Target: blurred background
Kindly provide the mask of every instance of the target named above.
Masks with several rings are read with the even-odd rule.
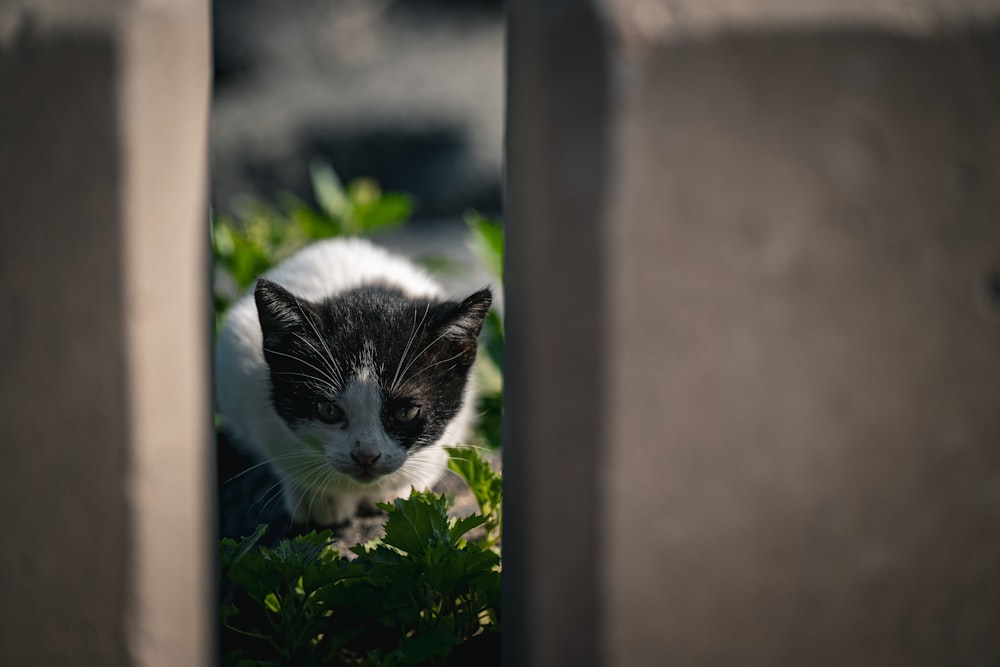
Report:
[[[498,217],[502,204],[503,62],[503,9],[501,0],[215,0],[213,7],[214,77],[211,131],[211,194],[215,212],[237,215],[250,199],[276,200],[288,193],[311,200],[310,164],[329,164],[345,183],[359,177],[372,177],[385,191],[409,193],[415,199],[413,222],[402,237],[389,237],[387,244],[422,244],[461,232],[463,212],[473,209],[486,216]]]
[[[211,128],[211,203],[216,217],[214,286],[217,317],[267,268],[304,242],[333,232],[372,234],[376,242],[426,265],[455,298],[491,283],[499,305],[502,301],[496,272],[479,260],[468,220],[501,219],[504,106],[504,14],[501,0],[217,0],[213,2],[213,90]],[[280,503],[262,503],[274,482],[264,468],[242,475],[254,463],[231,448],[220,434],[220,529],[225,536],[250,534],[259,522],[286,527]],[[330,188],[343,190],[349,199],[364,198],[375,183],[380,190],[367,214],[339,214],[330,210]],[[369,539],[381,522],[377,517],[360,520],[341,536],[346,546]],[[400,227],[378,220],[399,217],[395,193],[407,194],[408,221]],[[360,179],[371,179],[365,188],[351,188]],[[499,430],[498,402],[494,430]]]

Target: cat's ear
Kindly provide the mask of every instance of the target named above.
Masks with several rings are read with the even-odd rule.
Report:
[[[294,333],[308,333],[313,323],[308,319],[312,313],[311,304],[296,297],[279,285],[261,277],[256,284],[254,295],[266,347],[273,347],[273,343],[277,342]]]
[[[440,330],[445,339],[457,342],[462,348],[462,352],[475,352],[478,337],[484,321],[492,303],[492,294],[489,288],[484,288],[468,297],[447,314]]]

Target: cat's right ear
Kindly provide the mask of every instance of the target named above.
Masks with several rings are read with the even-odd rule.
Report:
[[[264,339],[265,347],[272,347],[277,343],[296,333],[307,333],[314,324],[309,319],[311,308],[309,303],[296,297],[279,285],[261,277],[257,282],[254,293],[260,323]]]

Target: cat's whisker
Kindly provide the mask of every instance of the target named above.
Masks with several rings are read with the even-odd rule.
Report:
[[[266,491],[262,493],[251,507],[265,500],[258,513],[258,521],[261,517],[267,510],[267,508],[279,498],[283,498],[285,494],[285,482],[279,481],[266,489]]]
[[[467,463],[472,463],[471,459],[467,459],[459,457],[453,457],[453,460],[460,462]]]
[[[406,382],[411,382],[427,371],[434,367],[461,357],[465,352],[460,352],[450,357],[427,365],[418,372],[407,378]],[[449,371],[455,369],[452,367]]]
[[[266,459],[248,467],[240,472],[232,476],[223,482],[224,485],[228,484],[233,481],[240,478],[256,469],[281,461],[299,458],[312,457],[316,455],[305,452],[291,452]]]
[[[282,495],[283,491],[283,483],[279,481],[273,484],[260,494],[257,498],[250,506],[251,509],[266,499],[268,500],[260,507],[257,516],[258,521],[270,504],[278,497]]]
[[[305,386],[317,387],[327,389],[333,393],[340,392],[340,387],[336,386],[325,379],[321,378],[305,373],[289,371],[275,371],[273,375],[304,378],[309,381],[300,383]]]
[[[319,460],[313,460],[306,463],[302,463],[287,469],[288,479],[293,482],[304,490],[308,490],[313,487],[312,480],[316,473],[325,469],[327,464],[323,461]]]
[[[303,499],[303,494],[313,490],[311,485],[307,483],[311,478],[320,474],[325,466],[325,461],[314,459],[306,463],[301,463],[288,469],[288,476],[284,483],[278,482],[283,488],[272,497],[264,507],[268,505],[272,502],[279,496],[284,494],[284,484],[290,484],[295,491],[295,494],[298,498],[296,505],[291,514],[293,520]]]
[[[302,484],[309,496],[309,502],[306,509],[306,517],[314,516],[313,511],[314,502],[323,495],[323,488],[329,480],[329,471],[324,471],[323,467],[317,467],[304,475],[301,479]],[[301,495],[299,501],[299,506],[305,498],[305,495]],[[315,484],[314,481],[318,482],[322,478],[324,483],[319,484]],[[299,510],[297,505],[296,512]]]
[[[480,445],[476,445],[471,443],[458,443],[456,444],[449,445],[450,448],[460,450],[468,449],[488,453],[496,451],[492,448]]]
[[[400,357],[398,365],[390,386],[390,393],[395,392],[398,388],[398,382],[402,365],[408,353],[418,331],[423,325],[429,312],[430,304],[429,301],[425,307],[425,311],[419,323],[416,322],[416,308],[414,308],[413,315],[414,325],[411,330],[411,332],[403,351]]]
[[[264,352],[287,358],[302,364],[311,368],[335,385],[336,385],[335,379],[326,374],[326,372],[298,356],[286,353],[270,348],[265,347]]]
[[[445,474],[454,476],[460,480],[465,481],[463,477],[458,473],[450,468],[446,468]]]
[[[276,425],[284,427],[286,423],[277,415],[259,414],[252,418],[248,418],[244,420],[244,423],[256,426],[263,426]]]
[[[324,347],[327,351],[326,357],[304,336],[296,331],[295,336],[309,347],[330,373],[330,377],[334,379],[342,385],[342,379],[339,368],[336,364],[336,360],[332,357],[326,344],[317,332],[317,336],[322,342]]]
[[[438,342],[444,338],[447,334],[447,332],[441,334],[429,343],[418,353],[414,355],[402,372],[402,378],[405,378],[407,373],[414,363],[425,353]]]
[[[318,452],[298,450],[285,452],[264,459],[265,463],[277,463],[292,459],[298,459],[303,460],[316,458]]]
[[[441,467],[439,462],[434,459],[428,459],[420,458],[414,455],[407,460],[406,465],[396,472],[401,475],[407,475],[413,472],[426,473],[430,473],[439,471]]]
[[[437,480],[447,468],[442,469],[438,466],[427,463],[423,465],[418,464],[410,466],[408,462],[407,470],[403,472],[403,476],[408,482],[407,486],[414,486],[418,488],[430,488],[433,484],[429,483],[429,479]]]
[[[427,476],[431,473],[436,477],[440,477],[440,471],[435,468],[421,468],[413,465],[411,470],[406,470],[400,475],[403,479],[407,487],[412,486],[419,488],[428,488],[433,485],[428,484]],[[394,486],[398,486],[396,483]]]
[[[337,366],[336,358],[332,353],[329,348],[324,337],[320,335],[318,329],[312,319],[307,316],[300,301],[296,297],[295,302],[298,309],[303,318],[308,322],[316,337],[323,346],[326,351],[328,360],[337,368],[337,372],[334,373],[342,386],[343,382],[339,372],[339,366]]]

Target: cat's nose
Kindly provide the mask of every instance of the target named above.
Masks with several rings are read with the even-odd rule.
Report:
[[[372,453],[361,451],[351,452],[351,459],[363,467],[368,467],[372,465],[381,458],[381,453]]]

